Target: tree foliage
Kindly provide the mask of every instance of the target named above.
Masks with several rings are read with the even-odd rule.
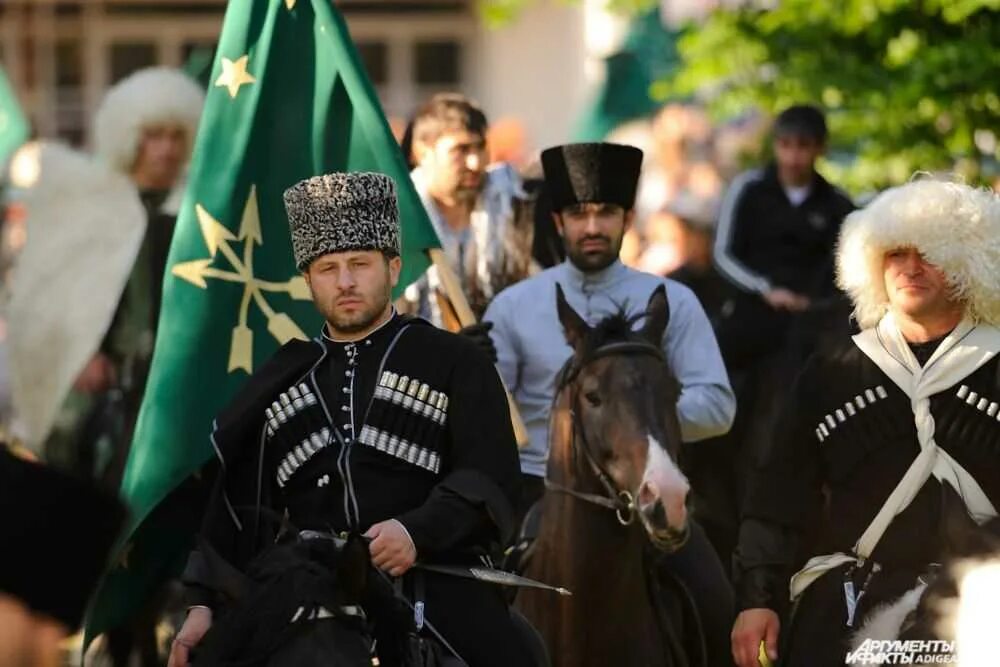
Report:
[[[841,158],[827,165],[835,179],[856,190],[904,182],[917,170],[953,170],[972,182],[996,178],[998,156],[997,135],[1000,131],[1000,48],[1000,0],[771,0],[771,8],[749,7],[715,11],[704,24],[692,26],[678,44],[683,63],[673,76],[656,84],[656,93],[664,98],[680,95],[701,96],[718,117],[728,117],[758,108],[771,113],[794,102],[817,102],[828,110],[832,147]]]
[[[480,14],[487,25],[493,27],[502,27],[518,17],[521,12],[527,7],[545,2],[570,5],[581,4],[583,0],[477,0]],[[648,10],[656,4],[657,0],[605,0],[606,5],[609,10],[626,15]]]

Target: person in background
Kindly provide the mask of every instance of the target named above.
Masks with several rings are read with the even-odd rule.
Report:
[[[0,513],[4,528],[4,544],[0,554],[0,665],[7,667],[58,667],[64,664],[62,641],[81,626],[86,605],[106,567],[109,553],[125,520],[125,509],[115,497],[92,486],[91,482],[79,479],[51,467],[16,456],[4,443],[0,443]]]
[[[834,283],[833,256],[840,224],[854,206],[847,195],[824,179],[816,170],[816,162],[826,149],[827,129],[823,112],[814,106],[797,105],[780,112],[773,125],[773,162],[762,169],[749,170],[736,177],[723,197],[714,244],[714,263],[725,284],[725,297],[714,327],[738,403],[737,419],[726,437],[728,454],[716,457],[717,478],[731,480],[729,515],[722,522],[728,527],[723,533],[715,532],[715,542],[725,558],[734,545],[741,504],[746,492],[746,480],[768,443],[782,405],[802,363],[825,331],[846,332],[848,311]]]
[[[117,489],[144,390],[154,345],[167,257],[183,192],[183,172],[191,153],[204,95],[197,83],[178,69],[155,67],[137,71],[110,88],[94,117],[95,157],[90,158],[63,148],[44,146],[40,151],[41,179],[25,193],[27,240],[14,274],[10,319],[12,382],[15,405],[26,425],[25,440],[44,452],[47,462],[101,480],[108,488]],[[37,393],[38,377],[58,381]],[[52,264],[69,266],[72,270],[52,272]],[[64,341],[59,354],[53,356],[51,347]],[[40,312],[39,298],[51,312]],[[75,303],[88,303],[87,309],[74,308]]]
[[[718,330],[720,346],[731,373],[780,348],[792,315],[806,310],[815,302],[830,297],[835,291],[833,276],[833,253],[839,228],[845,216],[854,208],[849,196],[825,180],[816,170],[816,162],[826,149],[828,134],[823,112],[815,106],[797,105],[785,109],[776,118],[773,129],[774,161],[765,167],[744,172],[736,177],[724,195],[715,237],[714,258],[719,272],[736,290],[735,305]]]
[[[508,162],[488,166],[487,138],[488,122],[484,111],[470,99],[456,93],[442,93],[431,98],[415,115],[410,136],[412,157],[417,167],[410,173],[447,258],[475,315],[480,317],[493,297],[503,288],[526,277],[532,270],[531,250],[533,225],[519,217],[516,200],[525,198],[517,171]],[[443,289],[436,267],[431,266],[421,279],[406,289],[401,305],[405,311],[428,319],[437,326],[456,329],[451,305]],[[475,325],[462,332],[481,342],[493,356],[486,327]]]
[[[678,267],[667,273],[667,277],[689,287],[698,298],[714,327],[724,308],[727,292],[725,283],[713,263],[713,246],[719,203],[717,197],[703,196],[690,191],[682,191],[668,204],[666,212],[671,218],[670,223],[676,228],[680,246],[681,263]]]

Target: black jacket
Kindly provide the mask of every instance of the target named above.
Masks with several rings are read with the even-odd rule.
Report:
[[[789,579],[809,557],[837,552],[849,553],[918,454],[919,446],[909,398],[849,339],[842,344],[814,355],[799,377],[769,450],[751,480],[744,509],[736,560],[737,591],[739,608],[768,607],[782,612],[788,605]],[[953,387],[930,398],[930,409],[936,423],[935,442],[959,462],[978,482],[995,505],[1000,503],[1000,423],[995,416],[1000,398],[1000,358],[995,357]],[[907,509],[895,518],[871,556],[888,570],[895,568],[919,571],[928,563],[939,560],[941,544],[932,527],[937,526],[941,496],[936,479],[929,480]],[[981,398],[971,404],[964,399],[972,390]]]
[[[325,339],[289,342],[253,376],[233,403],[218,417],[212,437],[222,470],[204,523],[199,550],[192,555],[183,579],[194,589],[193,600],[212,606],[219,601],[216,594],[226,590],[225,572],[218,571],[219,557],[239,572],[274,539],[283,515],[294,530],[363,531],[376,522],[397,518],[411,535],[421,561],[466,561],[493,552],[507,541],[513,529],[512,510],[519,480],[517,451],[504,392],[495,369],[473,343],[419,321],[397,316],[355,347],[356,362],[349,368],[345,346]],[[427,401],[410,400],[378,386],[387,373],[408,378],[447,396],[431,411]],[[279,425],[273,416],[290,388],[307,389],[321,399],[296,414],[289,409]],[[299,445],[321,431],[326,436],[319,448],[300,449]],[[372,434],[384,434],[382,445]]]
[[[730,368],[743,360],[779,348],[790,319],[787,314],[773,311],[760,296],[770,289],[781,287],[820,301],[834,297],[834,250],[843,218],[855,208],[847,195],[817,174],[810,195],[798,206],[793,206],[778,179],[776,166],[772,165],[766,168],[745,172],[736,178],[726,193],[719,219],[714,250],[715,265],[731,289],[730,304],[724,308],[718,331],[720,346]]]

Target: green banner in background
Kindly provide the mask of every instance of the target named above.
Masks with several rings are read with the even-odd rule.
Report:
[[[191,477],[213,455],[209,437],[213,418],[255,369],[289,338],[319,335],[321,319],[312,307],[308,288],[294,266],[282,195],[285,189],[303,178],[335,171],[379,171],[396,180],[401,215],[403,271],[397,295],[430,265],[426,250],[440,245],[409,177],[407,168],[342,20],[331,0],[257,0],[232,2],[228,5],[193,155],[186,195],[171,247],[153,364],[121,491],[133,511],[129,535],[116,564],[99,591],[88,618],[88,638],[131,619],[165,579],[176,574],[184,561],[200,517]]]
[[[4,166],[15,151],[28,139],[30,131],[29,125],[20,108],[16,95],[10,85],[2,69],[0,69],[0,167]]]

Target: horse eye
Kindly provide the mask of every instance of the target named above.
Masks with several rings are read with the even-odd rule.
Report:
[[[595,391],[592,391],[585,393],[584,398],[594,407],[599,407],[601,404],[601,398],[599,394]]]

